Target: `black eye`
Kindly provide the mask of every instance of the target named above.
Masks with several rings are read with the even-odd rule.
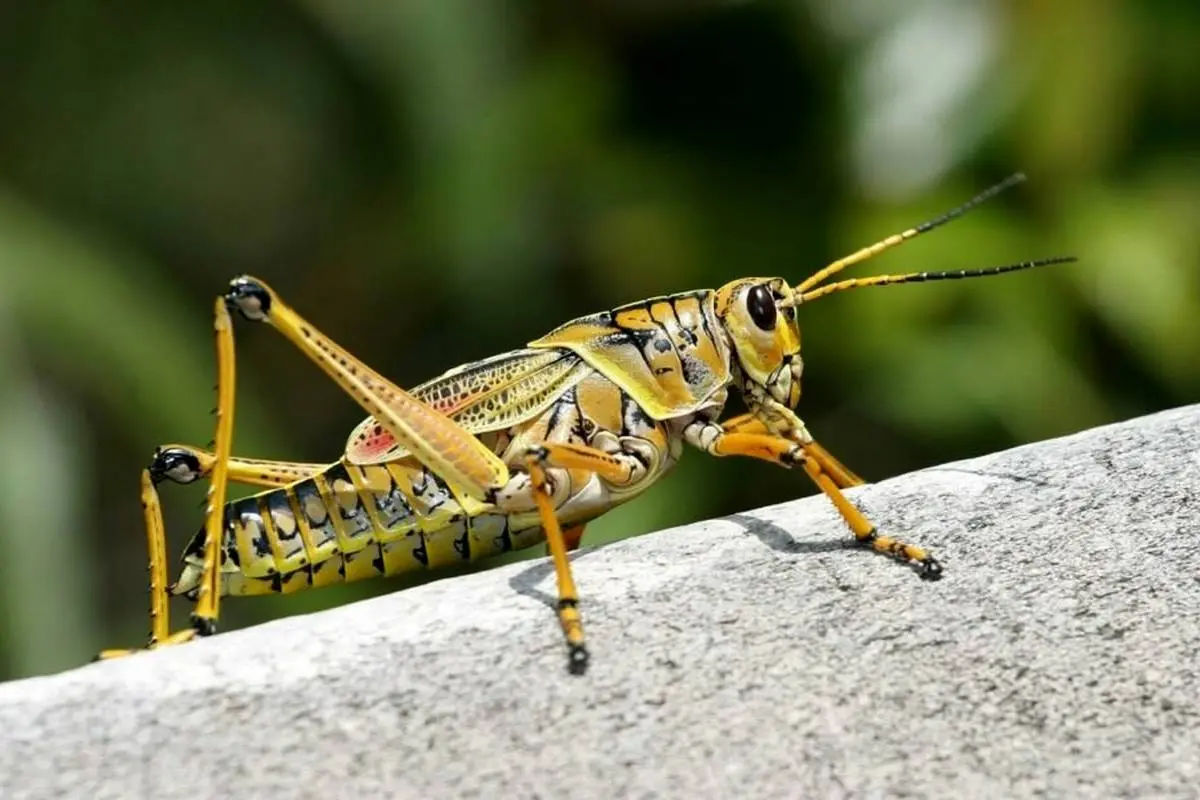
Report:
[[[773,297],[767,286],[759,285],[751,288],[746,297],[746,305],[751,318],[761,330],[770,331],[775,327],[777,320],[777,308]]]

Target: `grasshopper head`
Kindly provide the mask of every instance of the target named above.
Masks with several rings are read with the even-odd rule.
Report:
[[[918,272],[845,279],[830,283],[825,281],[845,269],[954,220],[988,199],[1026,179],[1018,172],[986,190],[968,202],[931,220],[876,242],[830,264],[793,287],[781,278],[750,278],[734,281],[717,290],[714,307],[729,342],[735,351],[744,381],[742,388],[751,405],[761,402],[767,395],[793,409],[799,401],[802,366],[796,306],[830,294],[852,289],[896,284],[984,277],[1074,261],[1075,257],[1054,257],[984,268]]]
[[[744,388],[749,398],[756,394],[756,388],[763,390],[776,400],[794,408],[800,398],[800,381],[803,365],[800,355],[800,335],[792,289],[786,280],[779,278],[747,278],[728,283],[716,291],[715,310],[730,341],[747,384]]]

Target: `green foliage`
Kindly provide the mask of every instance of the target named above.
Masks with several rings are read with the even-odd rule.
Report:
[[[818,438],[868,480],[1196,400],[1200,382],[1200,238],[1196,36],[1200,7],[1187,3],[633,3],[570,4],[451,0],[389,3],[88,3],[72,0],[0,8],[0,566],[0,677],[46,672],[80,663],[100,648],[144,640],[144,545],[136,496],[138,474],[155,444],[211,438],[211,301],[232,275],[261,275],[322,329],[405,386],[462,362],[518,346],[573,316],[659,293],[715,285],[740,274],[805,276],[838,256],[948,208],[1017,168],[1032,181],[964,219],[862,267],[853,274],[978,266],[1066,252],[1081,256],[1080,264],[992,280],[844,293],[803,309],[807,382],[801,412]],[[333,460],[362,413],[277,336],[239,325],[238,452],[265,457]],[[594,543],[810,493],[801,476],[688,455],[671,479],[588,529]],[[225,628],[408,586],[410,580],[225,604]],[[200,488],[169,488],[165,498],[172,549],[199,526]],[[952,570],[954,531],[941,551]]]

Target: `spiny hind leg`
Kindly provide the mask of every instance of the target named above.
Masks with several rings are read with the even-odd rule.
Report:
[[[234,344],[230,314],[225,299],[220,296],[215,302],[214,328],[216,341],[218,376],[217,424],[214,439],[214,460],[210,473],[206,508],[205,541],[201,582],[198,588],[197,599],[191,614],[191,625],[198,635],[210,635],[215,632],[220,600],[220,553],[224,537],[223,511],[225,504],[229,477],[234,415],[235,380]]]
[[[823,467],[819,454],[812,450],[812,443],[798,443],[771,433],[726,432],[722,427],[710,422],[698,421],[684,429],[684,437],[689,443],[715,456],[744,456],[766,461],[789,468],[796,465],[802,466],[810,478],[828,496],[851,529],[859,543],[899,560],[916,565],[921,578],[935,580],[941,577],[942,565],[923,548],[892,537],[879,534],[876,527],[843,495],[836,481]]]
[[[217,459],[216,454],[201,448],[175,443],[156,448],[151,464],[142,473],[142,502],[150,556],[151,631],[146,649],[192,640],[196,634],[195,628],[184,629],[172,635],[168,634],[167,600],[168,594],[164,526],[156,486],[166,480],[186,485],[210,476]],[[308,463],[231,457],[229,461],[228,481],[264,488],[284,486],[322,472],[327,465]],[[101,652],[97,659],[108,659],[140,651],[127,649],[114,649]]]
[[[228,462],[228,478],[231,482],[266,488],[274,488],[287,485],[321,473],[328,468],[328,464],[321,464],[257,459],[231,456]],[[152,479],[156,485],[167,479],[176,483],[187,484],[209,476],[216,462],[216,455],[210,451],[184,444],[167,444],[156,449],[149,471]]]
[[[228,483],[232,438],[235,383],[234,344],[229,313],[222,298],[217,299],[214,309],[214,329],[218,366],[216,428],[206,505],[205,540],[202,575],[189,628],[170,634],[168,606],[165,535],[160,503],[151,469],[144,470],[142,477],[142,503],[149,555],[151,629],[147,650],[182,643],[198,636],[214,634],[219,608],[219,560],[223,531],[223,511]],[[106,659],[129,654],[131,650],[105,650],[97,656]]]
[[[506,465],[474,436],[441,412],[418,399],[374,370],[306,321],[263,282],[247,275],[232,280],[223,301],[248,321],[267,323],[277,330],[339,385],[347,395],[374,417],[376,423],[423,465],[476,500],[483,501],[506,485],[510,476]]]
[[[165,535],[160,502],[150,469],[142,471],[141,486],[141,499],[149,560],[150,631],[145,649],[154,649],[160,646],[179,643],[194,638],[196,631],[192,628],[186,628],[174,634],[169,634],[169,624]],[[110,649],[102,651],[96,656],[96,660],[106,660],[132,654],[141,651],[136,649]]]

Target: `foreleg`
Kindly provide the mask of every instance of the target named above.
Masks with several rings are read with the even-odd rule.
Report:
[[[817,442],[809,441],[806,451],[811,457],[817,460],[823,471],[829,475],[840,488],[848,488],[865,484],[864,480],[844,465]],[[726,420],[721,426],[728,433],[754,433],[765,434],[769,432],[762,420],[753,414],[748,413]]]
[[[683,430],[686,442],[718,457],[745,456],[766,461],[788,468],[799,465],[830,499],[853,532],[858,542],[876,551],[916,565],[922,578],[939,579],[943,570],[940,563],[924,549],[896,538],[878,533],[877,529],[841,492],[837,481],[822,466],[821,452],[813,449],[814,442],[797,442],[770,432],[729,432],[716,423],[704,420],[697,420]]]

